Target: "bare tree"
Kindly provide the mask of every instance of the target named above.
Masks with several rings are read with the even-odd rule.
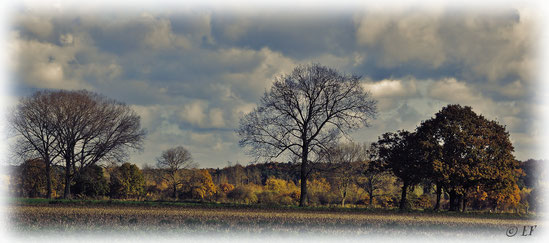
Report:
[[[265,92],[258,107],[241,119],[238,133],[241,138],[239,144],[244,147],[248,147],[250,154],[255,155],[257,159],[262,157],[269,159],[275,158],[284,154],[289,154],[300,158],[301,162],[300,174],[301,180],[301,191],[300,206],[306,206],[307,190],[307,178],[310,173],[309,162],[317,159],[319,152],[326,149],[329,144],[334,142],[343,134],[363,126],[368,126],[368,120],[375,117],[376,111],[376,101],[370,98],[369,93],[364,91],[360,84],[358,76],[341,74],[337,71],[317,64],[296,67],[291,74],[281,76],[275,80],[269,92]]]
[[[164,179],[169,182],[172,186],[174,198],[176,200],[178,199],[177,188],[182,182],[181,175],[181,171],[184,169],[191,169],[197,167],[193,160],[189,151],[181,146],[177,146],[179,147],[172,148],[162,152],[162,154],[157,160],[157,167],[166,171]]]
[[[373,201],[374,197],[378,196],[379,191],[383,188],[387,188],[390,181],[388,178],[390,175],[390,173],[382,170],[377,163],[373,163],[373,160],[376,159],[376,151],[374,151],[374,148],[370,148],[368,145],[364,144],[363,146],[365,159],[363,161],[360,166],[361,176],[357,180],[357,184],[363,188],[367,192],[369,196],[369,207],[373,206]]]
[[[61,156],[65,161],[65,183],[64,198],[70,198],[70,185],[73,179],[89,166],[103,160],[120,161],[127,157],[127,149],[140,149],[146,132],[140,128],[140,117],[128,106],[124,104],[89,91],[83,90],[79,91],[52,91],[50,94],[52,101],[51,113],[55,124],[54,128],[57,141],[57,148]]]
[[[40,91],[35,93],[30,97],[21,98],[11,118],[10,125],[19,137],[15,148],[18,155],[24,160],[32,159],[39,157],[45,166],[45,169],[47,193],[46,197],[51,198],[52,189],[51,172],[51,167],[60,154],[56,148],[58,140],[55,135],[55,123],[51,114],[52,106],[52,92],[48,91]]]
[[[345,202],[349,188],[352,184],[357,182],[358,176],[361,174],[360,171],[362,163],[366,160],[366,152],[360,144],[351,142],[347,143],[338,144],[328,150],[326,154],[323,153],[325,159],[329,164],[329,173],[333,180],[333,184],[340,194],[341,201],[341,205],[345,207]]]

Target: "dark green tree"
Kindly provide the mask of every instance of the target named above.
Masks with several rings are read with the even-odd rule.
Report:
[[[394,133],[386,133],[381,136],[378,141],[371,144],[371,154],[374,159],[372,162],[374,167],[380,168],[381,171],[389,171],[391,172],[402,181],[401,201],[400,199],[399,209],[403,210],[407,208],[408,204],[406,200],[408,189],[418,184],[425,176],[426,166],[428,166],[423,156],[423,153],[419,145],[419,141],[415,133],[408,132],[408,131],[401,130]]]
[[[86,168],[80,175],[79,177],[75,178],[75,182],[72,186],[71,191],[76,195],[80,195],[93,198],[107,195],[109,191],[109,185],[104,175],[103,168],[98,165],[91,165]]]
[[[45,163],[40,159],[34,159],[26,161],[20,165],[19,169],[21,181],[20,187],[22,196],[33,198],[39,197],[43,196],[46,192],[47,183],[46,180],[46,175],[44,172]]]
[[[111,197],[116,198],[137,198],[141,197],[144,193],[145,180],[142,171],[134,164],[129,163],[125,163],[120,166],[114,169],[111,175],[110,188],[110,193]]]

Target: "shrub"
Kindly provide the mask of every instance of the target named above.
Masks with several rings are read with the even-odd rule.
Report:
[[[432,204],[431,198],[426,194],[423,194],[415,200],[414,205],[417,208],[428,209],[432,207],[433,207]]]
[[[135,164],[125,163],[119,167],[115,168],[111,175],[110,189],[110,193],[111,197],[116,198],[139,198],[144,195],[144,189],[145,181],[142,172]]]
[[[192,198],[202,200],[207,200],[211,199],[213,195],[217,193],[217,188],[213,182],[210,173],[206,170],[198,170],[193,172],[189,185],[191,189]]]
[[[244,203],[248,204],[252,203],[256,203],[258,202],[258,198],[255,193],[253,184],[249,184],[247,185],[237,186],[236,188],[227,194],[227,197],[232,200],[239,203]]]
[[[80,176],[75,178],[75,184],[71,186],[71,190],[75,195],[83,197],[99,198],[105,196],[109,191],[109,186],[105,177],[104,176],[103,168],[97,165],[91,165],[86,168]]]
[[[279,204],[278,199],[280,195],[277,192],[273,191],[264,191],[257,193],[258,204],[259,203],[269,205],[277,205]]]

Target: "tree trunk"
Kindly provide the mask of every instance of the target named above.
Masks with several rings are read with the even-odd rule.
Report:
[[[341,203],[342,207],[345,207],[346,193],[347,195],[346,189],[343,194],[342,200]]]
[[[302,151],[301,172],[300,176],[301,180],[301,187],[300,200],[299,207],[302,207],[307,206],[307,175],[308,155],[308,146],[305,142]]]
[[[177,190],[177,185],[174,181],[173,186],[173,192],[174,198],[177,202],[178,199]]]
[[[373,201],[374,191],[373,182],[373,178],[370,176],[368,179],[368,185],[367,183],[368,187],[369,201],[369,206],[372,207]]]
[[[401,199],[399,207],[400,210],[404,210],[406,207],[406,198],[407,190],[408,186],[406,182],[404,182],[402,187],[401,198]]]
[[[458,200],[457,201],[457,211],[462,212],[463,198],[463,194],[462,196],[461,194],[457,196]]]
[[[70,193],[71,175],[70,177],[71,164],[69,159],[64,159],[66,160],[65,173],[65,185],[63,198],[66,199],[70,199]]]
[[[467,202],[466,195],[463,195],[462,198],[462,210],[460,211],[465,212],[466,212],[466,208]]]
[[[457,194],[455,190],[450,190],[449,194],[450,196],[450,204],[449,211],[458,211],[459,199]]]
[[[45,166],[46,174],[47,192],[46,198],[51,199],[52,197],[52,188],[51,171],[51,167],[49,159],[46,162]]]
[[[440,209],[440,203],[442,191],[441,183],[439,183],[441,182],[437,183],[436,188],[437,186],[436,193],[436,204],[434,208],[434,211],[439,211]]]
[[[369,194],[369,206],[372,207],[373,199],[373,191],[370,191]]]

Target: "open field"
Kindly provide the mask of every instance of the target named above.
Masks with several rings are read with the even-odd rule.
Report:
[[[241,205],[179,204],[145,203],[135,202],[131,203],[96,201],[18,201],[4,208],[10,220],[8,228],[16,236],[26,236],[34,233],[73,232],[98,233],[124,233],[201,235],[208,234],[236,235],[247,234],[299,236],[317,236],[321,235],[353,237],[372,236],[414,236],[424,238],[452,237],[467,238],[487,237],[493,239],[504,239],[509,238],[506,234],[508,230],[519,229],[516,238],[522,234],[523,226],[538,225],[530,238],[536,236],[543,228],[538,219],[531,217],[519,217],[514,215],[435,213],[414,212],[402,213],[391,211],[376,211],[360,209],[345,209],[311,208],[307,209],[289,208],[247,207]]]

